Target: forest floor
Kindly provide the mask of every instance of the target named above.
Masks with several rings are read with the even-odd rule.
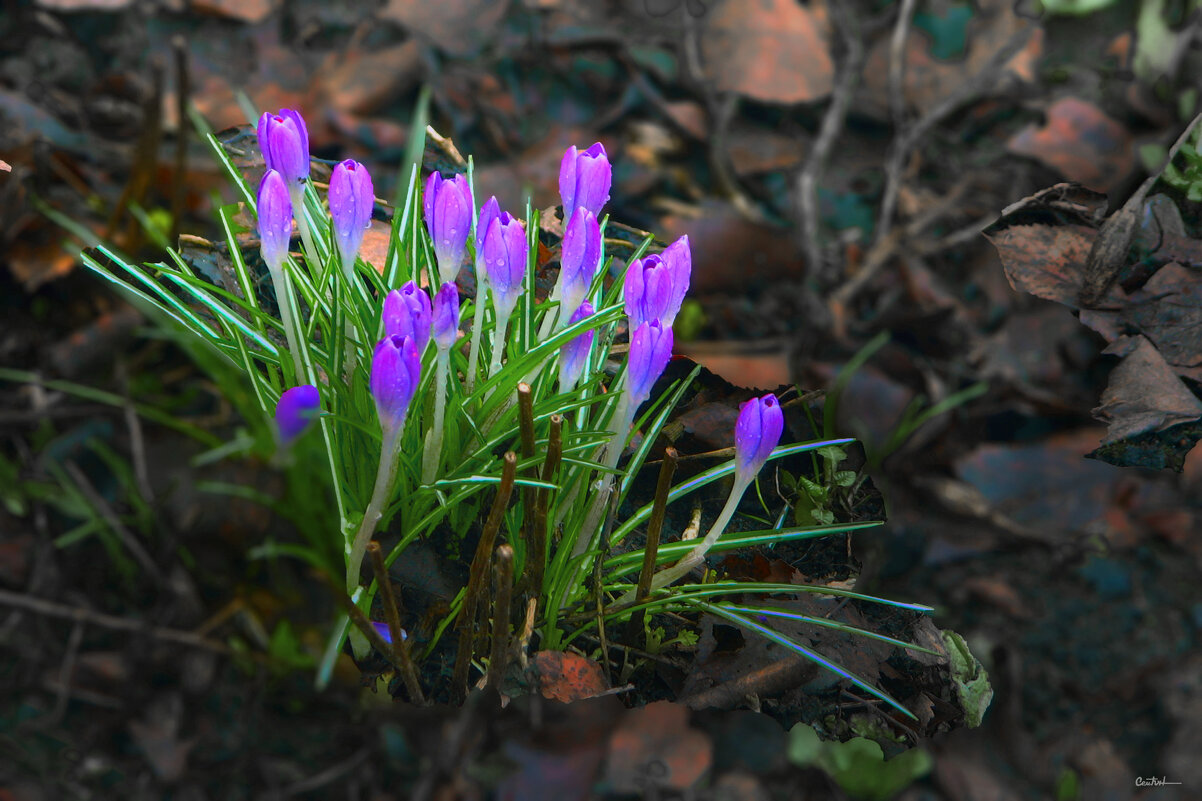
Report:
[[[44,0],[8,6],[0,24],[0,362],[46,381],[2,381],[0,420],[0,801],[82,798],[616,798],[1183,799],[1202,796],[1202,448],[1202,224],[1185,176],[1142,187],[1197,112],[1195,21],[1159,20],[1119,2],[1087,16],[1025,16],[1009,2],[800,3],[795,0],[531,0],[166,2]],[[198,490],[206,480],[273,490],[267,464],[189,464],[199,448],[137,413],[142,403],[228,436],[238,424],[188,357],[76,260],[80,244],[109,241],[152,262],[163,252],[129,209],[144,208],[163,235],[212,235],[223,179],[212,156],[188,130],[184,100],[216,130],[247,125],[239,91],[258,109],[301,108],[309,121],[314,157],[378,164],[377,195],[394,196],[385,165],[400,163],[421,88],[430,90],[432,125],[475,159],[477,192],[510,208],[554,206],[559,159],[566,146],[603,141],[615,165],[611,217],[668,241],[688,233],[695,257],[690,306],[676,349],[736,388],[829,390],[841,368],[881,332],[889,337],[835,397],[839,433],[857,437],[889,522],[844,544],[860,590],[932,606],[935,626],[960,633],[988,671],[995,695],[982,725],[907,739],[931,757],[915,778],[865,788],[809,759],[771,697],[749,697],[745,709],[695,711],[664,701],[629,709],[614,695],[563,706],[527,696],[502,709],[486,696],[459,707],[416,708],[364,690],[348,657],[325,693],[314,692],[310,665],[331,609],[300,570],[245,556],[254,543],[288,533],[259,505]],[[917,426],[912,410],[961,399]],[[687,433],[713,448],[700,415]],[[75,220],[74,239],[42,211]],[[114,394],[81,396],[54,379]],[[846,714],[871,705],[846,692]]]

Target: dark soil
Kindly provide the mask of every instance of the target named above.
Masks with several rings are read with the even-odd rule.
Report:
[[[0,801],[72,798],[853,798],[829,773],[789,761],[787,730],[802,721],[839,740],[871,730],[890,756],[918,746],[934,758],[931,771],[890,797],[905,799],[1190,799],[1202,788],[1202,466],[1193,419],[1120,441],[1092,458],[1108,431],[1090,412],[1107,405],[1112,424],[1159,390],[1113,399],[1117,334],[1154,341],[1169,376],[1196,397],[1202,389],[1184,334],[1164,334],[1179,317],[1075,306],[1085,264],[1063,257],[1070,225],[1090,234],[1127,199],[1146,176],[1138,145],[1171,145],[1188,122],[1179,111],[1201,66],[1189,48],[1157,83],[1135,75],[1132,10],[1121,3],[1092,16],[1026,20],[1002,2],[916,4],[900,127],[890,106],[888,42],[898,20],[895,4],[731,0],[639,3],[289,2],[159,4],[68,2],[10,3],[0,21],[0,167],[0,364],[46,380],[0,379]],[[707,368],[673,435],[682,454],[728,447],[706,406],[729,407],[757,389],[831,390],[837,370],[882,330],[891,336],[837,397],[806,396],[819,422],[825,403],[837,403],[838,434],[860,438],[850,466],[867,480],[832,506],[840,521],[888,519],[887,526],[714,561],[731,576],[830,583],[935,608],[931,616],[855,602],[805,607],[906,640],[958,631],[987,669],[996,695],[980,729],[967,729],[944,665],[810,633],[822,646],[878,671],[882,687],[922,714],[919,723],[889,713],[846,684],[709,618],[664,620],[665,638],[696,629],[700,642],[652,653],[611,650],[611,684],[633,689],[566,705],[537,693],[564,665],[515,665],[498,697],[475,693],[466,706],[412,707],[382,663],[341,660],[330,689],[314,691],[312,667],[335,609],[326,590],[297,562],[246,558],[252,547],[296,535],[256,502],[203,491],[213,481],[278,494],[280,477],[268,464],[200,460],[200,444],[134,412],[133,403],[158,409],[228,442],[240,423],[187,354],[74,259],[79,247],[43,208],[152,262],[162,254],[129,209],[177,211],[162,233],[218,238],[212,194],[223,189],[210,153],[192,136],[177,172],[181,91],[217,131],[246,123],[235,89],[261,108],[300,107],[311,121],[314,156],[373,164],[378,196],[391,197],[421,85],[431,90],[432,125],[475,159],[479,189],[510,207],[552,207],[563,147],[603,140],[615,163],[612,218],[668,241],[688,232],[695,255],[691,328],[677,350]],[[395,569],[418,634],[431,628],[463,580],[431,541]],[[1178,239],[1138,239],[1150,254],[1118,282],[1132,297],[1168,262],[1190,269],[1196,207],[1176,194],[1187,219]],[[708,686],[780,668],[779,675],[715,709],[691,710],[673,702]],[[981,393],[890,443],[910,403],[940,401],[981,381]],[[1064,189],[999,221],[1005,207],[1063,180],[1088,186]],[[422,666],[431,687],[445,686],[454,654],[438,652]],[[820,136],[833,97],[849,100],[833,141]],[[126,406],[78,394],[55,379],[113,392]],[[796,442],[816,435],[795,406],[788,424]],[[692,508],[670,508],[668,530],[684,530]],[[656,480],[651,468],[631,497],[645,503]],[[718,488],[701,503],[708,520],[722,503]],[[895,205],[884,233],[878,211],[891,192]],[[812,197],[798,188],[801,172],[818,177]],[[1183,472],[1146,468],[1180,456]],[[839,77],[862,57],[855,85]]]

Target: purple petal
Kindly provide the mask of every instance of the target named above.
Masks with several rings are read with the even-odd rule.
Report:
[[[496,308],[507,316],[516,303],[525,275],[529,253],[526,234],[519,221],[506,212],[501,212],[491,223],[485,236],[482,248],[483,262]]]
[[[411,280],[398,289],[390,291],[385,299],[382,317],[386,336],[407,337],[412,339],[419,353],[423,353],[431,335],[432,312],[430,299],[427,293]]]
[[[399,432],[403,427],[410,404],[416,391],[420,376],[420,358],[414,341],[408,337],[387,336],[379,342],[374,350],[370,380],[370,389],[376,404],[381,426],[387,431]]]
[[[439,349],[445,350],[453,346],[457,340],[460,312],[459,296],[457,286],[453,283],[443,283],[435,296],[433,304],[433,322],[434,338]]]
[[[571,340],[560,349],[560,390],[565,391],[577,382],[588,360],[595,338],[595,329],[589,329]],[[594,315],[594,307],[587,301],[583,301],[568,321],[569,326]]]
[[[358,162],[348,159],[336,165],[330,178],[328,196],[332,222],[336,238],[344,263],[354,260],[358,254],[366,229],[370,227],[372,210],[374,203],[374,190],[370,176],[366,168]]]
[[[470,229],[472,209],[470,191],[464,175],[456,175],[453,179],[445,180],[437,173],[432,173],[427,182],[423,205],[427,227],[433,243],[441,282],[455,281],[462,262]]]
[[[257,198],[258,232],[260,237],[262,257],[271,269],[279,269],[287,255],[291,237],[292,217],[292,206],[284,178],[276,170],[268,170],[261,181]]]
[[[594,278],[601,255],[601,231],[595,215],[586,209],[578,207],[566,227],[562,245],[560,281],[562,301],[561,313],[571,315],[586,296]]]
[[[673,333],[670,326],[666,326],[658,321],[645,323],[635,330],[630,341],[627,374],[627,390],[635,404],[641,403],[649,398],[652,387],[663,371],[670,359],[673,345]]]
[[[778,444],[784,428],[783,412],[775,396],[769,393],[761,398],[753,398],[741,405],[735,428],[736,466],[738,477],[749,482],[759,471],[773,450]]]
[[[569,219],[578,207],[584,207],[597,216],[608,199],[612,181],[612,169],[603,145],[599,141],[581,153],[574,145],[567,150],[561,162],[559,184],[564,218]]]
[[[311,385],[299,385],[283,392],[276,407],[275,418],[279,431],[282,444],[287,445],[300,436],[320,411],[320,397],[317,388]]]
[[[291,109],[281,109],[278,114],[264,113],[260,118],[257,128],[260,148],[268,168],[279,171],[289,186],[302,181],[309,176],[309,154],[307,128],[299,113]]]

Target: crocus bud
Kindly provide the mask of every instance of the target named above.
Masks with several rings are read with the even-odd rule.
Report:
[[[420,379],[420,357],[415,343],[410,337],[385,336],[376,346],[373,355],[370,379],[370,391],[374,398],[382,428],[388,433],[397,434],[403,427],[410,404],[417,390]]]
[[[576,208],[583,206],[597,216],[608,199],[612,181],[612,169],[603,145],[599,141],[581,153],[573,146],[569,148],[562,159],[559,177],[559,185],[565,219],[570,219]]]
[[[434,245],[440,279],[442,283],[455,281],[462,263],[473,210],[469,185],[464,175],[458,173],[453,179],[445,180],[437,171],[430,174],[426,182],[423,200],[424,216],[427,228]]]
[[[749,482],[754,478],[779,442],[784,426],[784,415],[779,403],[773,393],[749,400],[741,405],[735,428],[736,476],[739,480]]]
[[[257,202],[258,228],[261,244],[261,256],[270,269],[278,270],[287,256],[291,236],[292,222],[292,206],[284,177],[276,170],[268,170],[260,183]]]
[[[527,267],[529,249],[526,233],[519,221],[506,212],[501,212],[490,224],[482,244],[483,262],[495,308],[499,316],[507,317],[512,311],[520,294]]]
[[[279,432],[281,444],[286,446],[299,437],[320,411],[320,397],[317,388],[311,385],[300,385],[286,390],[281,396],[276,408],[275,417]]]
[[[634,406],[648,399],[653,385],[662,373],[671,356],[673,344],[673,332],[671,327],[658,321],[644,322],[631,336],[629,348],[626,386]]]
[[[407,337],[413,340],[419,354],[423,353],[431,336],[431,325],[432,313],[431,302],[427,293],[411,280],[398,289],[390,291],[385,299],[383,309],[383,323],[386,336],[395,337]]]
[[[486,285],[488,276],[483,261],[483,242],[492,220],[499,216],[501,212],[496,196],[491,196],[481,209],[477,219],[475,234],[475,270],[477,282],[477,298],[485,297],[482,288]]]
[[[580,206],[572,215],[566,227],[562,243],[561,269],[560,273],[561,307],[560,314],[572,315],[586,296],[594,278],[601,256],[601,232],[595,214]]]
[[[281,109],[278,114],[264,113],[259,120],[257,130],[259,144],[268,168],[280,172],[287,184],[299,183],[310,175],[309,146],[306,126],[300,114],[293,109]]]
[[[595,329],[589,329],[571,340],[560,349],[560,370],[559,381],[560,391],[567,391],[575,386],[588,360],[595,337]],[[569,326],[594,315],[594,307],[587,301],[583,301],[567,322]]]
[[[460,312],[458,288],[455,283],[443,283],[436,294],[433,303],[433,335],[437,346],[441,351],[451,348],[457,341]]]
[[[361,245],[366,229],[370,227],[374,198],[373,184],[367,169],[361,163],[348,159],[336,165],[329,180],[328,199],[335,237],[344,265],[353,264]]]
[[[659,320],[669,327],[679,311],[690,282],[691,258],[688,237],[684,236],[665,249],[661,254],[654,254],[637,260],[631,264],[627,272],[624,285],[624,296],[625,308],[632,330],[651,320]]]

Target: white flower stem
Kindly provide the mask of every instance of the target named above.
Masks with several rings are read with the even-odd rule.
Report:
[[[500,371],[505,348],[505,339],[507,332],[510,315],[505,313],[500,309],[496,309],[497,315],[497,321],[493,332],[491,362],[486,378],[490,378]]]
[[[593,547],[599,538],[604,522],[603,517],[610,504],[611,488],[615,477],[609,472],[605,472],[587,489],[594,494],[583,525],[579,530],[572,551],[572,558],[576,559]],[[613,433],[601,463],[611,470],[616,467],[632,425],[638,404],[631,402],[629,394],[623,388],[618,406],[615,410],[610,423]],[[570,581],[565,584],[563,592],[558,600],[557,609],[563,610],[573,589],[579,585],[579,575],[585,563],[579,562],[574,570]]]
[[[562,303],[558,306],[546,312],[542,320],[538,335],[538,341],[543,341],[554,332],[558,331],[566,325],[567,317],[561,313]],[[549,303],[560,302],[560,291],[561,281],[557,281],[548,300]]]
[[[751,481],[736,475],[734,484],[721,512],[704,539],[675,564],[660,571],[652,577],[651,590],[657,590],[669,585],[703,564],[707,553],[716,543],[727,527]],[[617,602],[621,605],[634,603],[636,590],[632,589],[623,595]]]
[[[343,377],[349,382],[357,366],[357,345],[356,330],[349,318],[345,322],[344,335],[344,352]],[[349,293],[354,285],[354,270],[355,256],[352,255],[349,259],[341,259],[341,267],[345,282],[344,291]]]
[[[359,584],[361,564],[368,544],[391,496],[391,489],[397,470],[397,442],[405,424],[402,419],[394,428],[385,428],[377,474],[371,500],[366,510],[360,527],[348,552],[347,567],[347,592],[352,595]]]
[[[435,379],[436,385],[435,414],[432,428],[427,433],[422,464],[422,483],[428,485],[434,481],[440,464],[444,427],[446,399],[446,387],[449,370],[449,350],[439,347],[437,353]]]
[[[608,503],[609,488],[613,481],[614,475],[605,471],[596,482],[597,487],[593,502],[582,526],[573,549],[572,556],[577,557],[586,552],[595,542],[599,533],[603,515]],[[637,410],[637,404],[632,403],[628,393],[623,390],[618,406],[611,419],[612,437],[606,448],[602,463],[609,471],[615,468],[622,452],[633,422],[634,415]]]
[[[470,395],[473,391],[478,369],[485,308],[484,303],[485,287],[478,277],[477,284],[469,359],[465,383],[465,392]]]
[[[297,184],[293,184],[289,189],[290,198],[293,208],[293,215],[296,221],[306,259],[311,271],[315,270],[315,275],[321,272],[321,262],[318,257],[308,222],[305,201],[305,195],[304,182]]]
[[[273,266],[269,264],[269,271],[275,293],[286,340],[293,360],[295,381],[299,383],[307,380],[301,360],[298,345],[300,334],[292,307],[293,299],[291,281],[283,264]]]

